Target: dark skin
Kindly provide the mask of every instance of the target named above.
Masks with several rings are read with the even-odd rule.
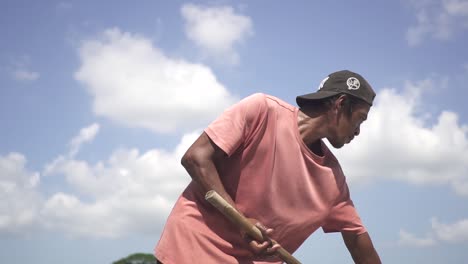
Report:
[[[323,156],[320,139],[326,138],[334,148],[340,148],[349,143],[360,133],[360,126],[367,118],[370,106],[364,103],[353,105],[351,112],[348,105],[349,101],[346,95],[343,95],[334,100],[329,107],[301,108],[298,114],[298,124],[300,136],[305,143],[316,155]],[[210,190],[214,190],[236,209],[235,203],[225,189],[216,170],[216,165],[221,163],[228,158],[225,152],[213,143],[207,135],[203,133],[186,152],[182,159],[182,164],[195,182],[199,185],[201,193],[204,194]],[[373,245],[368,233],[357,235],[352,233],[342,232],[342,236],[345,244],[349,251],[355,263],[368,264],[377,264],[381,263],[380,259]],[[246,239],[252,252],[258,255],[274,255],[279,246],[272,246],[270,242],[266,241],[257,241],[250,239]],[[255,219],[250,219],[251,222],[257,225],[262,232],[267,236],[272,234],[273,230],[264,226]]]

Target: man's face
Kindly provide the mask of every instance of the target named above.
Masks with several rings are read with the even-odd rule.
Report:
[[[341,148],[345,144],[349,143],[353,140],[355,136],[359,135],[360,131],[360,126],[367,118],[368,113],[370,109],[370,106],[365,104],[358,104],[352,106],[352,110],[351,115],[344,110],[339,112],[337,118],[336,126],[331,136],[327,138],[333,147],[337,148]]]

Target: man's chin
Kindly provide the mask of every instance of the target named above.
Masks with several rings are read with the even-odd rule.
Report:
[[[334,148],[339,149],[343,147],[345,143],[339,142],[330,142],[330,143]]]

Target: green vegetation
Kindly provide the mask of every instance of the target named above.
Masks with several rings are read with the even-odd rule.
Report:
[[[155,264],[156,262],[156,258],[151,254],[140,253],[136,253],[131,255],[130,255],[127,257],[114,262],[112,263],[115,264]]]

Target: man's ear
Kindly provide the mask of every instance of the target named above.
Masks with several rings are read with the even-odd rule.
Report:
[[[337,100],[336,100],[334,105],[335,111],[342,110],[343,110],[348,102],[348,99],[346,95],[342,95],[340,96],[339,96]]]

